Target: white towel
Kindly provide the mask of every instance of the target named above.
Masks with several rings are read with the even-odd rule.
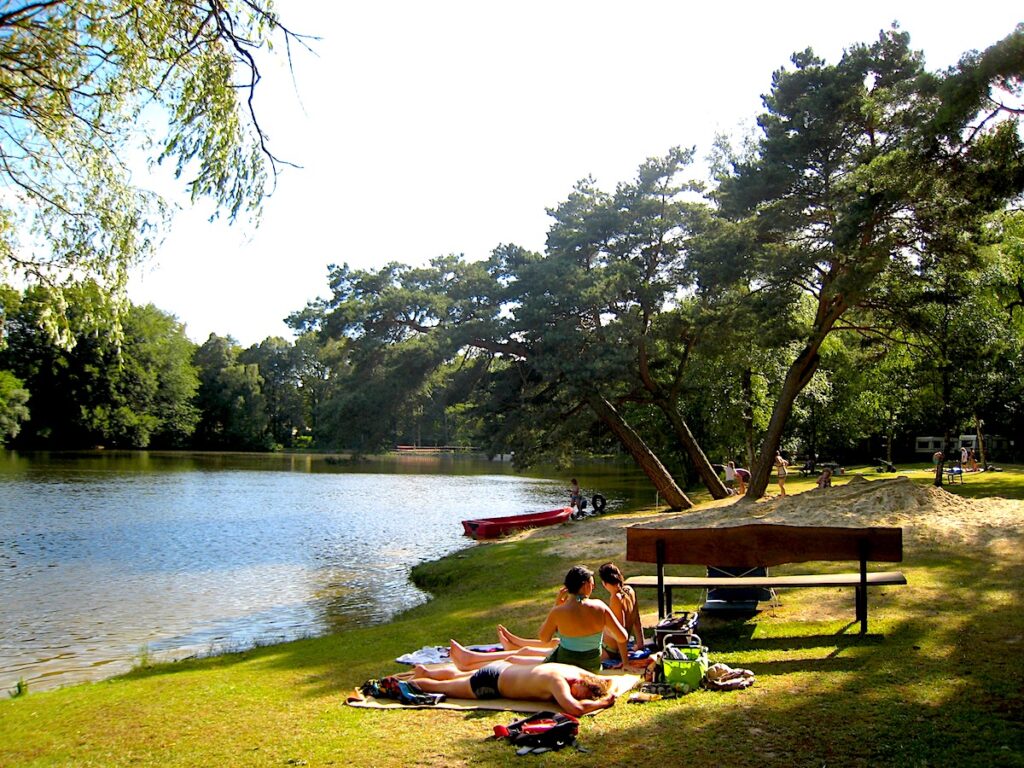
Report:
[[[432,664],[443,663],[449,661],[449,649],[445,646],[426,646],[416,651],[410,653],[404,654],[396,659],[397,662],[410,665],[421,664]]]

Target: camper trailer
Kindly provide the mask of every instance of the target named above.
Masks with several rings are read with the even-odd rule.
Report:
[[[1001,458],[1011,455],[1015,442],[999,435],[983,435],[987,458]],[[915,452],[919,454],[931,454],[944,449],[944,438],[940,436],[920,436],[915,438]],[[962,448],[967,448],[978,453],[978,439],[976,434],[963,434],[953,438],[953,448],[958,451]],[[949,457],[953,460],[957,457]]]

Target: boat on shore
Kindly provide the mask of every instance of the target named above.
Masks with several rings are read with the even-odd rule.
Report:
[[[541,512],[501,517],[463,520],[462,524],[466,535],[479,539],[493,538],[519,530],[559,524],[567,521],[573,512],[570,506]]]

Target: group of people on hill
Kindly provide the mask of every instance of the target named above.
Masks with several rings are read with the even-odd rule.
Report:
[[[727,488],[741,496],[746,494],[746,486],[750,479],[750,472],[744,468],[737,468],[734,461],[728,461],[724,468],[725,484]],[[788,471],[789,462],[782,457],[781,453],[777,453],[774,463],[777,473],[777,478],[781,496],[785,496],[785,482]]]
[[[734,461],[730,461],[724,466],[725,486],[742,496],[746,493],[746,485],[749,481],[751,475],[747,469],[736,467]],[[788,473],[789,461],[782,456],[781,452],[777,452],[773,464],[777,474],[777,481],[779,488],[779,495],[784,498],[786,494],[785,484]],[[826,467],[817,479],[817,488],[831,488],[833,471],[831,467]]]
[[[591,596],[596,586],[593,571],[581,564],[570,569],[552,607],[544,621],[536,638],[521,637],[499,624],[497,630],[501,651],[474,651],[452,640],[450,647],[451,663],[436,667],[416,666],[412,682],[425,691],[461,698],[485,699],[498,697],[537,700],[554,700],[565,713],[577,716],[613,705],[612,679],[598,674],[604,661],[613,667],[629,664],[628,641],[631,634],[638,649],[644,646],[645,638],[634,591],[624,581],[622,573],[614,563],[606,563],[599,568],[598,575],[610,598],[608,604]]]
[[[724,466],[725,484],[728,489],[733,490],[739,495],[745,495],[746,491],[746,485],[750,478],[750,474],[748,470],[744,468],[737,468],[734,461],[730,461]]]

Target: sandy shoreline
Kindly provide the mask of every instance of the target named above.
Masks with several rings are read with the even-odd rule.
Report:
[[[993,550],[1004,553],[1014,548],[1019,552],[1024,533],[1024,501],[996,497],[979,499],[963,498],[938,487],[915,484],[907,476],[871,481],[855,475],[844,485],[822,490],[817,489],[755,502],[736,497],[704,504],[695,510],[671,513],[641,513],[589,519],[580,524],[579,536],[541,530],[533,534],[552,537],[552,548],[559,554],[589,562],[599,559],[623,559],[625,547],[624,527],[649,524],[661,527],[709,527],[765,523],[817,526],[898,526],[904,529],[905,550],[952,549],[959,551]]]

